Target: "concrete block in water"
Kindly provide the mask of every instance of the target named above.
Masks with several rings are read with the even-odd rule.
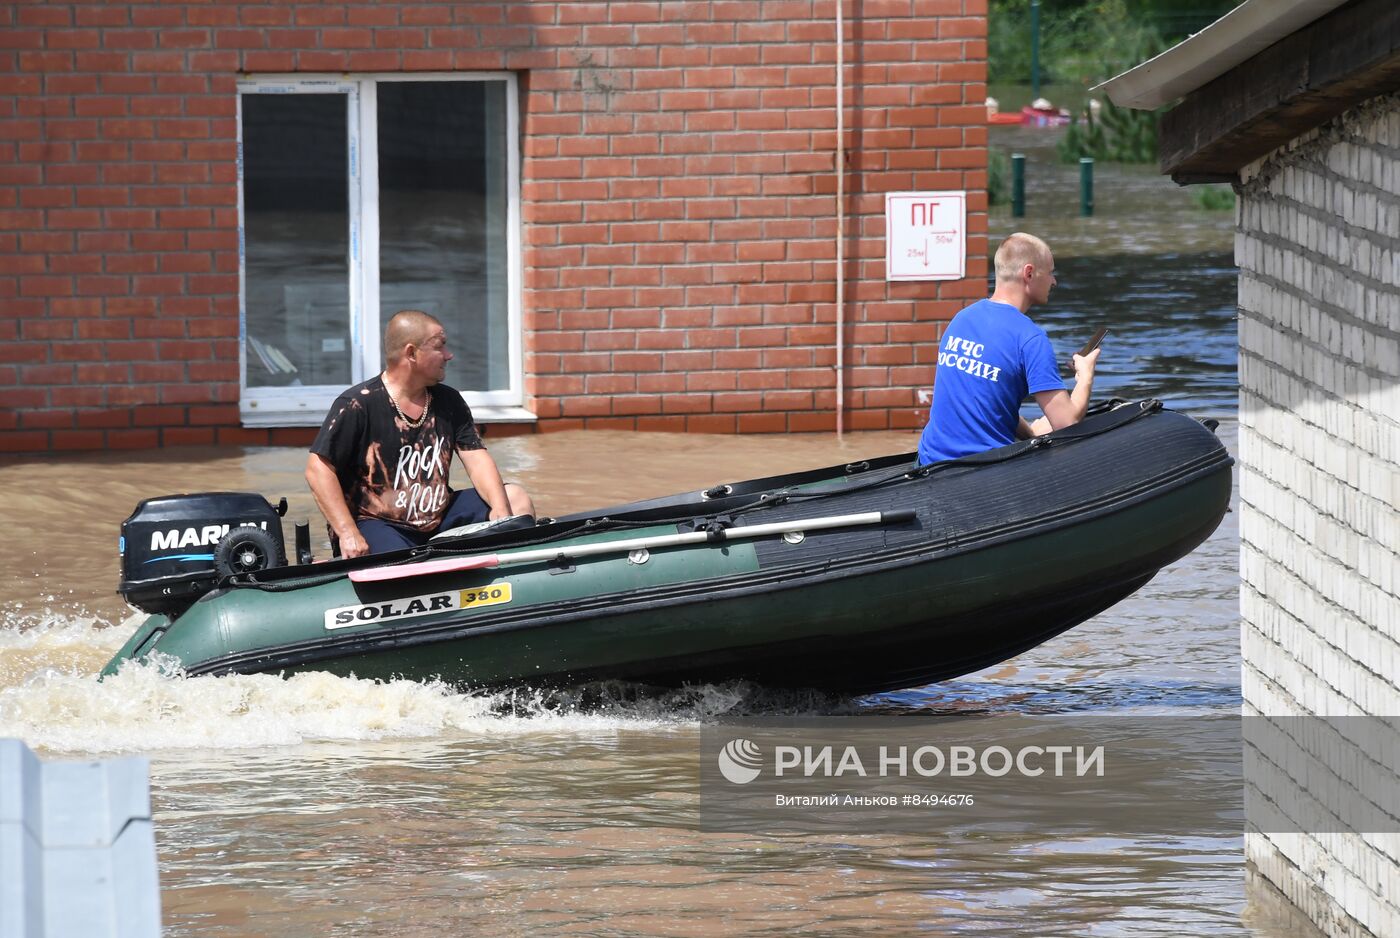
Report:
[[[131,758],[81,762],[41,762],[20,740],[0,739],[0,938],[153,938],[161,933],[155,842],[150,807],[147,759]]]

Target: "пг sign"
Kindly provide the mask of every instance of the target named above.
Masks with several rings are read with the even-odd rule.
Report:
[[[962,191],[886,193],[886,259],[887,281],[922,281],[962,279],[965,275],[966,243],[966,193]]]

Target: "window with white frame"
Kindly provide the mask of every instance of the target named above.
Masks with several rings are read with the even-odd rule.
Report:
[[[242,386],[239,406],[246,426],[318,425],[336,394],[382,370],[381,339],[384,323],[399,309],[422,309],[444,322],[455,354],[445,382],[460,391],[480,419],[530,419],[523,409],[518,218],[517,88],[513,75],[452,74],[366,77],[349,79],[263,78],[239,82]]]

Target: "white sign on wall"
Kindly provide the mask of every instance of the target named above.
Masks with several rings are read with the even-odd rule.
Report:
[[[903,192],[886,194],[886,259],[887,281],[924,281],[962,279],[965,275],[966,241],[966,191],[943,191],[939,192]]]

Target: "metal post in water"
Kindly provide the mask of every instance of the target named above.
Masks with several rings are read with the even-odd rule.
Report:
[[[1080,216],[1089,217],[1094,214],[1093,179],[1094,167],[1094,159],[1083,156],[1080,160]]]
[[[1017,153],[1011,155],[1012,173],[1012,217],[1023,217],[1025,213],[1025,155]]]
[[[1040,0],[1031,0],[1031,64],[1032,96],[1033,100],[1040,98],[1040,6]]]

